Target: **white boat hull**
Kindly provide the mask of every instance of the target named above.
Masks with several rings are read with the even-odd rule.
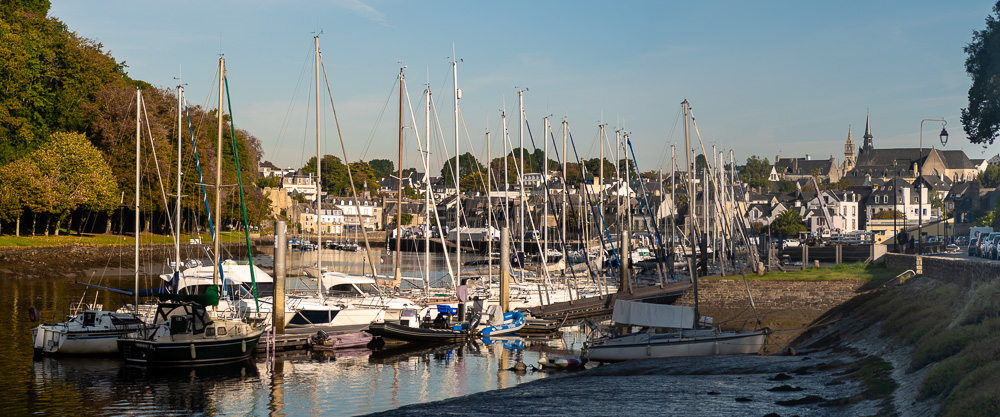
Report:
[[[771,331],[767,329],[751,331],[735,332],[730,331],[724,332],[688,331],[684,333],[675,333],[660,335],[644,332],[596,341],[588,347],[588,356],[590,360],[596,361],[609,362],[639,359],[693,356],[705,356],[758,353]]]
[[[71,317],[67,322],[52,324],[42,324],[32,329],[33,348],[36,352],[44,354],[77,355],[105,355],[118,353],[117,339],[126,333],[141,329],[144,325],[134,314],[88,310],[75,317]]]

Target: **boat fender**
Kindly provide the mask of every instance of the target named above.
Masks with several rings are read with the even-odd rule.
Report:
[[[191,343],[189,346],[190,351],[190,355],[191,359],[196,359],[196,348],[195,344]]]
[[[31,306],[28,310],[28,316],[30,321],[33,322],[38,322],[42,319],[40,317],[40,313],[38,310],[35,306]]]

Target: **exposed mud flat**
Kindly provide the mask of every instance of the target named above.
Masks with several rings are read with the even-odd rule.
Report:
[[[845,375],[845,369],[859,357],[827,350],[804,356],[728,356],[658,359],[635,361],[593,367],[588,370],[536,381],[507,389],[493,391],[442,401],[404,407],[387,412],[383,415],[612,415],[678,415],[701,416],[736,415],[757,416],[848,416],[881,414],[885,412],[885,401],[878,399],[865,399],[858,381]]]

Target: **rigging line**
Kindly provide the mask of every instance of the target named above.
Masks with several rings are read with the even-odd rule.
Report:
[[[645,208],[646,213],[652,221],[655,234],[654,244],[658,246],[655,254],[657,262],[659,263],[663,261],[665,250],[663,246],[662,236],[657,225],[657,221],[652,213],[648,197],[647,191],[641,177],[637,177],[636,180],[641,186],[643,194],[643,199],[640,203],[641,207]],[[632,159],[636,166],[638,165],[634,151],[629,137],[625,134],[625,140],[627,144],[628,148],[632,155]],[[649,226],[649,222],[644,222],[647,233],[650,233]]]
[[[381,120],[385,113],[390,100],[395,93],[395,90],[398,85],[399,77],[397,73],[391,86],[381,109],[373,125],[361,155],[361,160],[367,159],[367,154],[373,142]]]
[[[246,205],[242,180],[240,159],[237,148],[235,124],[232,110],[231,99],[229,95],[228,76],[223,78],[226,90],[226,99],[228,106],[230,117],[229,123],[233,153],[235,160],[235,168],[237,176],[241,208],[243,220],[245,242],[247,246],[247,256],[249,264],[250,274],[253,294],[257,311],[260,311],[260,303],[258,299],[258,294],[257,285],[255,277],[252,247],[249,236],[249,226],[247,217]]]
[[[199,159],[197,148],[197,143],[195,133],[192,126],[192,122],[189,108],[185,96],[185,112],[187,116],[188,125],[188,129],[191,137],[192,149],[199,177],[199,182],[201,189],[203,198],[202,202],[206,210],[210,233],[213,239],[215,238],[214,233],[215,230],[211,211],[208,204],[208,196]]]
[[[358,227],[360,230],[364,241],[367,258],[373,272],[373,276],[377,278],[377,267],[375,263],[375,257],[372,251],[369,239],[361,217],[361,207],[353,177],[349,164],[346,164],[349,181],[351,185],[352,197],[354,202],[357,207],[357,213]],[[322,60],[322,56],[320,53],[320,64],[323,70],[324,77],[336,127],[337,132],[345,162],[348,160],[347,157],[346,146],[344,142],[342,133],[327,74],[324,61]]]
[[[543,181],[545,192],[544,203],[547,203],[558,225],[567,214],[556,210],[555,203],[549,198],[550,194],[549,190],[547,177],[548,167],[548,160],[544,161],[545,168],[543,176]],[[556,227],[556,233],[563,250],[564,271],[569,265],[567,245],[567,238],[562,233],[562,228]],[[534,141],[529,124],[527,128],[532,147],[537,150],[538,148]],[[592,281],[595,275],[591,269],[589,262],[587,262],[588,272]],[[555,154],[558,163],[559,159],[558,147],[554,147]],[[564,189],[564,193],[567,192],[565,179],[563,179]],[[542,260],[547,260],[547,253],[541,256]],[[547,218],[542,220],[548,228]],[[585,250],[584,257],[589,261]],[[546,273],[548,273],[548,268],[546,267]],[[544,131],[542,140],[544,140]],[[536,237],[536,245],[537,243],[537,235]],[[552,137],[554,142],[554,135]]]
[[[144,119],[146,123],[147,133],[149,137],[150,145],[153,156],[153,165],[156,167],[157,177],[159,184],[162,198],[165,206],[169,205],[166,196],[165,190],[163,185],[162,176],[159,168],[158,159],[156,155],[156,148],[148,119],[148,113],[145,104],[145,99],[140,104]],[[168,216],[169,221],[171,226],[171,230],[173,230],[173,226],[172,219]]]
[[[277,140],[272,150],[272,155],[277,155],[277,149],[284,143],[285,135],[289,128],[291,116],[296,104],[303,78],[304,78],[308,68],[309,58],[302,60],[303,64],[290,101],[283,120],[279,130]],[[310,48],[307,56],[311,56],[313,52],[312,48]],[[301,160],[302,155],[300,155],[300,164]]]
[[[597,211],[591,201],[591,194],[586,186],[584,187],[587,200],[587,204],[591,206],[592,215],[596,218],[601,218],[601,223],[604,227],[604,234],[601,234],[602,250],[607,252],[607,249],[604,244],[605,233],[607,236],[608,242],[611,248],[611,252],[619,266],[620,269],[621,265],[621,260],[610,236],[610,232],[606,221],[604,218],[604,213]],[[590,173],[581,161],[576,149],[574,140],[567,126],[567,134],[578,164],[582,167],[583,175],[583,181],[585,184]],[[555,139],[553,135],[553,142],[555,145]],[[628,254],[623,254],[624,256]]]
[[[676,111],[675,116],[674,124],[667,138],[663,141],[664,145],[664,149],[658,162],[657,167],[663,167],[666,163],[669,146],[671,138],[673,138],[682,116],[682,111],[679,107]]]
[[[445,258],[445,263],[448,269],[448,275],[451,279],[452,287],[457,288],[454,272],[451,265],[449,252],[447,249],[447,236],[439,231],[439,236],[442,245]],[[412,110],[412,105],[409,98],[408,91],[405,87],[404,81],[404,91],[410,112],[412,126],[416,126],[416,122]],[[429,198],[432,206],[436,207],[437,205],[435,196],[432,190],[425,190],[424,192],[429,194]],[[422,149],[422,143],[419,137],[419,133],[417,129],[413,129],[417,138],[417,142],[418,150]],[[442,225],[437,210],[433,210],[437,224]],[[425,168],[425,177],[429,179],[429,166]],[[433,101],[431,101],[431,107],[433,110]],[[426,221],[429,223],[429,219]],[[440,126],[438,121],[439,129]],[[426,232],[429,233],[428,229]]]
[[[550,277],[547,265],[547,260],[545,254],[540,254],[539,258],[542,264],[542,269],[544,272],[544,283],[546,287],[546,291],[549,291],[549,286],[551,286]],[[521,168],[523,164],[518,164],[515,168],[518,174],[518,179],[523,191],[524,177],[524,173]],[[538,229],[535,223],[531,210],[526,209],[525,211],[527,214],[530,227],[531,225],[531,230],[536,231]],[[539,253],[542,246],[539,239],[539,233],[533,233],[533,239],[539,249]],[[524,197],[520,203],[526,207],[528,198]],[[525,117],[525,123],[526,124],[530,139],[530,125]],[[524,236],[520,236],[523,242]],[[522,223],[525,219],[521,219]],[[529,163],[529,168],[531,168]]]

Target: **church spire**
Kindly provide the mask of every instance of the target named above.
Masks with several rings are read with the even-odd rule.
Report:
[[[869,151],[873,149],[873,140],[872,142],[873,137],[870,128],[869,115],[866,111],[866,124],[864,138],[863,151]]]
[[[852,137],[851,127],[849,126],[848,138],[845,145],[844,160],[844,173],[851,170],[855,166],[856,162],[855,147]]]

